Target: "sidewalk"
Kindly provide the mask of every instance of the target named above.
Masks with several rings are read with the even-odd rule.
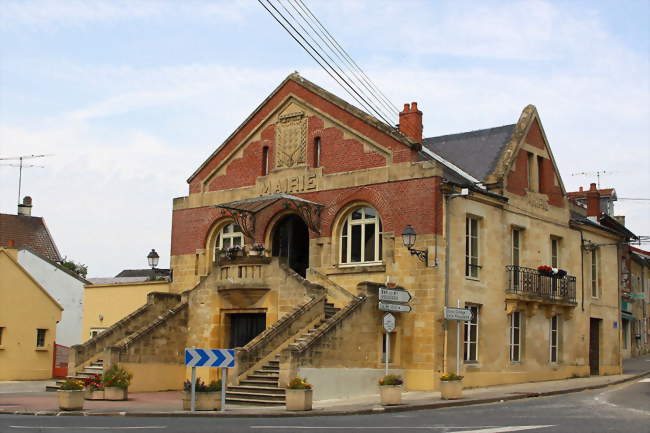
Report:
[[[348,399],[326,400],[315,401],[311,412],[287,412],[284,406],[274,407],[264,407],[228,405],[226,412],[199,412],[191,413],[181,410],[181,395],[180,391],[136,393],[129,393],[129,401],[86,401],[83,412],[58,412],[56,393],[38,392],[5,392],[5,388],[15,389],[18,382],[0,382],[0,414],[63,415],[82,415],[163,416],[205,416],[260,417],[302,416],[357,414],[437,408],[468,405],[520,399],[538,396],[552,395],[605,387],[631,380],[650,374],[650,354],[646,356],[623,362],[625,374],[506,385],[469,389],[464,390],[464,398],[460,400],[441,400],[439,392],[403,392],[403,405],[386,407],[380,406],[378,394]]]

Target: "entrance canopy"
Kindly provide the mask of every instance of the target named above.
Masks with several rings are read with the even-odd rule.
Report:
[[[283,201],[285,209],[291,208],[297,211],[305,221],[309,229],[314,232],[320,234],[320,214],[324,205],[287,194],[274,194],[266,196],[257,197],[215,205],[216,208],[220,208],[230,215],[241,228],[243,234],[249,238],[254,239],[255,231],[255,215],[272,205]]]

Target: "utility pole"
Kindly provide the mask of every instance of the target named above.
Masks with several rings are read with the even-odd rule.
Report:
[[[20,162],[18,164],[12,163],[4,164],[0,164],[5,166],[18,167],[19,169],[19,174],[18,197],[18,204],[20,204],[21,200],[22,171],[23,168],[44,168],[44,166],[31,164],[25,165],[23,164],[23,160],[43,157],[52,156],[52,154],[42,154],[40,155],[23,155],[15,157],[4,157],[0,158],[0,161],[17,160]]]

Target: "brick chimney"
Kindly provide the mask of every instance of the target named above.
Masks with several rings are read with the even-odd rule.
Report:
[[[18,205],[18,215],[29,216],[31,216],[32,204],[32,198],[29,196],[25,196],[23,200],[23,203]]]
[[[587,217],[594,217],[597,219],[600,215],[600,194],[596,186],[596,183],[591,183],[589,191],[586,192],[587,202]]]
[[[422,142],[423,125],[422,120],[422,112],[418,110],[417,102],[413,102],[410,104],[404,104],[404,110],[399,113],[399,130],[405,135],[415,142],[420,143]]]

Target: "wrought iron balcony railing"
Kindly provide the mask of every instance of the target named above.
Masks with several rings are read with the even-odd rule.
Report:
[[[534,300],[553,302],[576,304],[576,277],[568,275],[560,278],[551,276],[541,275],[536,269],[510,265],[505,267],[509,277],[508,286],[505,292],[519,295]]]

